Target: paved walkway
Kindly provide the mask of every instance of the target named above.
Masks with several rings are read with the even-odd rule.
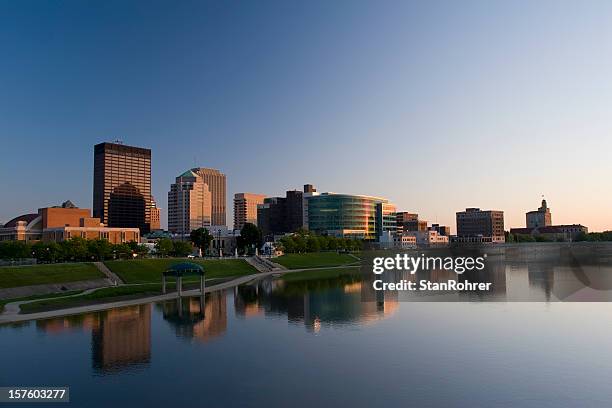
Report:
[[[81,281],[35,285],[24,286],[0,289],[0,299],[8,299],[50,294],[78,290],[84,290],[104,287],[113,286],[113,282],[107,278],[100,278]]]
[[[245,259],[247,263],[248,263],[258,270],[260,272],[266,272],[279,271],[287,269],[283,266],[279,264],[275,263],[268,259],[260,256],[253,256]]]
[[[22,304],[45,300],[41,299],[15,302],[6,304],[4,309],[4,313],[0,315],[0,325],[2,324],[49,318],[62,316],[66,316],[99,311],[115,308],[149,303],[173,299],[177,297],[177,293],[173,292],[167,294],[142,298],[76,307],[72,308],[27,314],[19,314],[19,308]],[[341,265],[343,266],[324,267],[300,269],[271,271],[250,275],[242,276],[226,282],[211,286],[205,288],[205,293],[226,289],[270,276],[309,271],[331,269],[354,268],[358,266],[353,266]],[[184,297],[201,295],[200,289],[182,291]],[[89,289],[82,293],[61,298],[75,297],[94,292],[98,289]],[[61,299],[58,296],[51,299]]]
[[[93,263],[98,269],[98,270],[106,275],[108,279],[112,281],[116,285],[122,284],[124,283],[120,277],[113,272],[102,262],[93,262]]]

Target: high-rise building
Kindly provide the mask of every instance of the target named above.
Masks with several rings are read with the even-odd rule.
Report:
[[[178,234],[184,237],[190,234],[192,230],[204,227],[210,227],[212,224],[212,195],[207,184],[202,176],[193,170],[188,170],[176,178],[168,193],[168,229],[171,233]]]
[[[151,188],[151,149],[124,145],[120,143],[104,143],[94,145],[94,176],[93,199],[93,216],[100,219],[104,224],[110,227],[131,228],[139,228],[143,234],[150,231]]]
[[[400,234],[404,232],[411,231],[427,231],[427,220],[420,220],[418,214],[414,213],[406,212],[396,212],[397,229],[397,233]]]
[[[478,208],[467,208],[466,211],[456,212],[457,236],[460,241],[472,242],[505,242],[504,221],[504,215],[503,211],[491,210],[481,210]]]
[[[397,233],[397,214],[396,205],[383,201],[378,204],[376,208],[376,233],[377,237],[381,237],[385,231],[393,235]]]
[[[264,237],[269,238],[274,235],[280,235],[286,233],[294,232],[303,227],[303,198],[304,194],[298,190],[287,191],[285,197],[273,197],[265,198],[262,204],[258,205],[258,226],[262,231]]]
[[[211,195],[211,211],[212,217],[211,219],[212,225],[219,226],[223,226],[227,225],[226,220],[226,175],[215,169],[207,168],[193,168],[192,171],[202,177],[203,182],[207,184]]]
[[[151,231],[160,230],[161,228],[161,212],[159,207],[157,207],[157,204],[154,198],[155,197],[151,197],[151,214],[150,218],[151,220],[150,225],[150,229]]]
[[[263,203],[266,196],[261,194],[247,193],[236,193],[234,196],[234,230],[240,230],[247,223],[257,225],[257,206]]]
[[[552,221],[550,209],[547,207],[547,203],[544,198],[541,203],[541,207],[535,211],[531,211],[526,213],[526,224],[527,228],[536,228],[548,226],[552,226]]]

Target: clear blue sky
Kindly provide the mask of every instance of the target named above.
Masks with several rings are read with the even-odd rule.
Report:
[[[127,144],[149,147],[153,152],[153,194],[164,209],[168,189],[175,176],[195,165],[222,169],[228,176],[228,213],[232,213],[231,194],[245,191],[277,195],[306,183],[314,183],[319,190],[387,196],[402,210],[417,211],[427,219],[455,226],[454,213],[468,206],[505,210],[507,227],[524,225],[524,211],[536,209],[543,193],[552,207],[554,223],[582,223],[594,230],[612,229],[612,196],[609,179],[612,172],[612,2],[514,1],[394,1],[218,1],[0,1],[0,221],[69,199],[82,207],[92,207],[93,144],[120,138]]]

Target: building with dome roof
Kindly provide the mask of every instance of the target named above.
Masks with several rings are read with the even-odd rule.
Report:
[[[58,242],[75,237],[87,239],[105,239],[112,243],[121,243],[133,241],[140,242],[140,232],[138,228],[106,227],[99,218],[91,217],[90,209],[82,209],[75,206],[69,199],[60,206],[39,208],[37,213],[30,213],[18,216],[7,222],[4,226],[0,227],[0,241],[21,241],[25,242],[48,241]]]

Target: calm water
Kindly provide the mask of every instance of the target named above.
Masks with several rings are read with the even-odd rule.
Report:
[[[543,407],[606,406],[612,405],[612,353],[612,303],[516,302],[402,302],[390,295],[376,302],[361,302],[365,283],[356,275],[330,279],[304,280],[273,280],[209,294],[203,302],[197,298],[109,310],[105,312],[31,322],[15,327],[0,327],[1,385],[71,386],[71,405],[93,407],[128,406],[327,406],[342,404],[349,406],[523,406]],[[507,300],[526,291],[548,299],[560,282],[567,282],[567,267],[550,262],[533,264],[505,259],[503,270],[495,269],[506,284],[496,293]],[[612,273],[599,265],[598,272]]]

